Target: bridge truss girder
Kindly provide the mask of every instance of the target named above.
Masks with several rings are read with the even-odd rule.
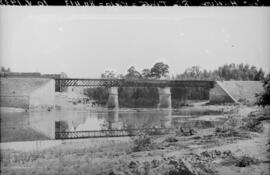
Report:
[[[69,78],[65,78],[63,79],[55,79],[56,83],[56,89],[59,89],[61,92],[61,88],[64,87],[74,86],[83,87],[171,87],[175,88],[196,87],[213,88],[214,84],[214,81],[194,80],[139,80],[119,79],[79,79]]]

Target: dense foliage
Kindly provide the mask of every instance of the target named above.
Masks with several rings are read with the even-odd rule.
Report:
[[[213,71],[201,70],[198,66],[194,66],[185,70],[183,74],[177,74],[175,78],[174,76],[173,79],[178,79],[183,80],[187,79],[204,80],[246,80],[259,81],[264,79],[264,71],[260,68],[261,69],[257,69],[255,66],[251,66],[248,64],[236,64],[232,63],[230,64],[226,64]]]
[[[270,75],[269,73],[263,82],[264,92],[260,94],[257,95],[258,99],[257,97],[257,105],[263,106],[264,107],[268,105],[270,105]]]
[[[149,69],[150,68],[143,69],[141,73],[140,72],[136,70],[134,66],[132,66],[128,69],[128,73],[122,78],[133,79],[155,79],[168,78],[169,69],[169,65],[165,64],[162,62],[157,62],[157,63],[153,65],[153,67]]]

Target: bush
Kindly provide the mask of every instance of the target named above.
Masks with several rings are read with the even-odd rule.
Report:
[[[246,155],[239,157],[236,161],[236,162],[235,166],[240,167],[244,167],[249,166],[253,164],[257,164],[259,161],[256,159],[252,157]]]
[[[180,127],[178,128],[177,128],[175,132],[177,136],[190,136],[195,134],[196,132],[193,128],[189,127]]]
[[[263,82],[264,92],[260,94],[256,94],[257,98],[257,102],[256,103],[257,105],[265,107],[265,106],[270,105],[270,75],[269,73]]]
[[[216,127],[215,131],[216,135],[227,137],[231,137],[233,136],[235,137],[240,135],[240,134],[237,129],[241,126],[242,122],[236,117],[238,116],[229,116],[228,120],[223,124],[223,126]]]
[[[217,127],[215,130],[216,135],[226,137],[237,137],[241,136],[239,132],[238,130],[237,132],[237,130],[233,128],[223,127]]]
[[[141,151],[151,150],[150,149],[152,143],[152,140],[150,136],[147,134],[143,132],[142,132],[138,134],[133,141],[134,145],[132,150],[136,152]]]
[[[248,118],[244,123],[242,127],[241,127],[242,129],[254,132],[259,132],[259,133],[263,132],[264,128],[262,123],[258,120],[253,118]]]
[[[229,116],[228,120],[224,123],[225,126],[231,129],[238,128],[236,127],[240,127],[241,123],[241,120],[239,118],[242,116]]]

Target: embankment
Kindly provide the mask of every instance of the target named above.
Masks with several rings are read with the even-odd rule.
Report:
[[[1,107],[11,107],[27,109],[41,107],[46,107],[44,108],[52,107],[54,106],[55,88],[55,82],[53,79],[37,78],[2,78],[1,76],[1,92],[0,96],[1,100]]]
[[[263,90],[262,82],[258,81],[217,81],[214,88],[210,90],[210,103],[237,103],[253,105],[256,101],[256,95],[257,93],[261,93]]]

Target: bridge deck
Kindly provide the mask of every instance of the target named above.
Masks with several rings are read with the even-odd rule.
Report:
[[[58,139],[70,139],[89,138],[93,138],[112,137],[117,137],[130,136],[134,136],[138,134],[140,132],[145,132],[149,134],[150,135],[161,135],[171,133],[172,129],[173,128],[144,128],[140,129],[125,129],[115,130],[117,129],[111,130],[104,130],[86,131],[77,131],[59,132],[55,132],[55,138]]]
[[[69,86],[83,86],[104,87],[203,87],[212,88],[214,85],[214,81],[198,80],[140,80],[120,79],[89,79],[69,78],[65,78],[63,79],[55,79],[56,83],[56,86],[66,87]]]

